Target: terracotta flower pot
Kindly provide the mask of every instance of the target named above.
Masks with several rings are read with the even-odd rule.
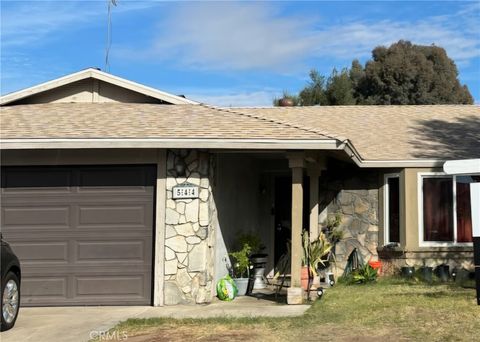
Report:
[[[293,100],[289,98],[284,98],[280,99],[278,103],[280,105],[278,106],[285,107],[290,107],[294,105]]]
[[[307,290],[309,281],[309,269],[307,266],[303,266],[301,270],[301,287],[305,290]]]

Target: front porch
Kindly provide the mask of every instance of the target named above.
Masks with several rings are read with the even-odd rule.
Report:
[[[236,153],[227,153],[217,152],[214,157],[216,166],[213,193],[218,220],[215,243],[215,282],[230,272],[231,267],[229,253],[240,248],[238,242],[243,234],[257,235],[264,246],[261,253],[268,254],[265,273],[269,283],[279,285],[281,281],[271,282],[274,275],[280,273],[286,280],[289,304],[298,304],[303,302],[304,295],[301,290],[302,246],[302,232],[307,229],[312,240],[317,238],[328,217],[341,213],[345,238],[336,246],[337,264],[330,269],[337,275],[341,274],[347,258],[353,248],[357,248],[366,260],[376,253],[378,237],[378,220],[377,177],[374,171],[362,172],[340,154],[324,151],[314,153],[308,152],[287,153],[283,152]],[[287,241],[291,241],[291,263],[286,272],[278,268],[278,261],[286,251]]]
[[[230,273],[231,266],[230,253],[240,250],[240,241],[243,235],[257,236],[264,248],[254,251],[266,254],[265,275],[271,280],[277,272],[287,279],[289,303],[300,303],[304,300],[301,289],[302,249],[302,231],[308,230],[312,239],[317,238],[327,219],[338,214],[343,218],[339,227],[344,233],[343,239],[335,246],[336,261],[330,271],[339,276],[342,272],[349,254],[355,247],[366,261],[377,253],[378,231],[378,174],[376,170],[364,170],[358,167],[342,151],[289,151],[167,150],[165,257],[164,297],[166,305],[193,303],[209,303],[216,295],[216,285],[219,279]],[[173,199],[173,189],[183,184],[192,184],[199,187],[198,198]],[[291,261],[287,268],[279,269],[278,264],[283,254]],[[287,252],[287,244],[290,240],[291,249]]]

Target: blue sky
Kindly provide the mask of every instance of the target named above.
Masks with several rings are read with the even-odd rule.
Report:
[[[312,67],[327,75],[335,67],[339,69],[349,66],[354,57],[363,62],[370,58],[372,49],[378,45],[388,45],[400,39],[406,39],[418,44],[434,44],[444,47],[457,64],[461,82],[467,84],[476,102],[480,103],[480,1],[395,1],[265,2],[173,2],[117,0],[118,6],[112,10],[112,41],[109,72],[175,94],[183,94],[192,99],[221,106],[269,106],[275,96],[280,96],[283,91],[296,92],[304,86]],[[1,1],[1,93],[5,94],[92,66],[104,68],[107,14],[107,1]]]

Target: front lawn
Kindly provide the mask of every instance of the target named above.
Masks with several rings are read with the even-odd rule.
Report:
[[[420,283],[409,283],[399,279],[381,279],[374,285],[338,285],[328,290],[322,299],[316,301],[304,316],[292,318],[231,318],[187,319],[179,320],[167,318],[139,319],[130,319],[119,324],[115,329],[128,335],[128,341],[309,341],[352,341],[416,340],[433,341],[478,341],[480,334],[480,307],[476,305],[475,293],[474,289],[465,289],[452,285],[428,285]]]

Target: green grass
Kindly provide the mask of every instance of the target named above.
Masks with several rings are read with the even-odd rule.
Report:
[[[476,305],[475,293],[474,289],[465,289],[452,284],[427,284],[416,282],[408,282],[400,279],[388,278],[369,285],[339,285],[327,290],[323,298],[315,302],[304,316],[291,318],[228,318],[186,319],[178,320],[169,318],[131,319],[121,323],[115,329],[126,333],[130,336],[142,335],[150,339],[177,341],[194,339],[208,341],[225,339],[249,341],[257,340],[274,341],[290,341],[300,338],[304,341],[329,339],[347,341],[354,338],[359,341],[392,339],[435,341],[476,341],[480,333],[480,307]],[[139,336],[137,341],[143,341]]]

